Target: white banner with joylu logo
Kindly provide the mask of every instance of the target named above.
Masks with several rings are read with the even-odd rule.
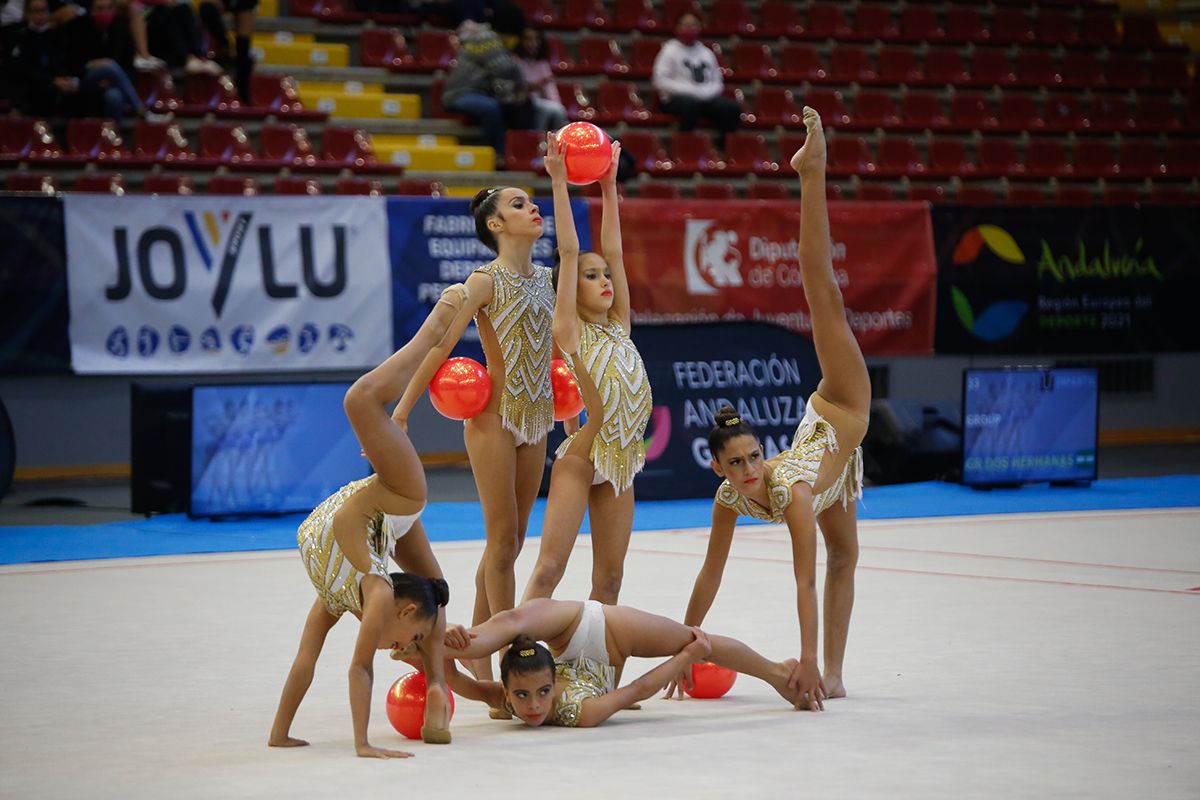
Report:
[[[72,363],[76,373],[115,374],[335,369],[357,369],[378,365],[392,350],[392,307],[385,199],[372,197],[66,196],[65,215]]]

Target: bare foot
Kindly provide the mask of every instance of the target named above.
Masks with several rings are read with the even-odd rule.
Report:
[[[288,736],[280,739],[271,738],[268,742],[268,746],[273,747],[295,747],[308,746],[310,742],[294,737]]]
[[[799,662],[793,658],[776,665],[774,673],[768,681],[773,688],[791,705],[796,708],[800,708],[802,699],[798,690],[788,686],[788,682],[795,667]]]
[[[790,163],[793,169],[802,176],[808,174],[823,173],[826,161],[826,142],[819,114],[812,107],[806,106],[803,109],[803,120],[807,130],[807,136],[804,144],[792,157]]]
[[[842,679],[840,675],[827,675],[822,676],[826,691],[825,699],[842,698],[848,696]]]

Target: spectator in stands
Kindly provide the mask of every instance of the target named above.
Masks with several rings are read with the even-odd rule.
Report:
[[[234,80],[243,103],[250,104],[250,85],[254,62],[250,52],[251,39],[259,0],[219,0],[202,0],[197,10],[201,21],[209,34],[219,62],[234,68]],[[228,52],[228,35],[221,8],[233,14],[235,29],[235,54],[231,61]]]
[[[693,13],[685,13],[678,18],[675,38],[667,41],[658,53],[653,68],[652,84],[659,95],[661,110],[679,118],[679,130],[686,132],[694,130],[702,116],[711,120],[722,135],[717,145],[723,145],[724,135],[737,130],[740,124],[741,107],[736,101],[722,96],[723,80],[714,52],[700,40],[701,27],[699,19]]]
[[[457,34],[457,62],[447,77],[443,94],[443,105],[449,110],[468,115],[482,126],[489,143],[497,153],[497,164],[502,166],[507,128],[532,129],[534,121],[534,108],[520,70],[512,56],[488,24],[467,20],[460,24]]]
[[[194,13],[189,0],[168,0],[163,4],[156,4],[152,6],[146,20],[150,50],[172,67],[182,67],[187,75],[221,75],[224,71],[219,64],[204,57]]]
[[[78,109],[80,95],[80,80],[69,74],[65,63],[60,31],[53,24],[48,0],[28,0],[24,5],[24,23],[14,38],[14,43],[7,59],[6,72],[12,74],[15,105],[27,113],[44,116],[70,113]]]
[[[527,26],[516,52],[516,60],[529,90],[535,111],[534,128],[540,131],[556,130],[567,124],[567,113],[560,96],[548,59],[547,44],[541,30]]]
[[[134,46],[127,26],[116,25],[116,10],[114,0],[93,0],[90,13],[78,15],[61,25],[59,39],[63,52],[63,66],[69,74],[79,79],[87,113],[99,113],[120,123],[127,114],[146,115],[146,110],[131,81],[128,72],[132,67]]]

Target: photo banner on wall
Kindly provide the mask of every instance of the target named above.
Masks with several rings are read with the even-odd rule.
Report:
[[[62,200],[56,197],[0,196],[0,239],[3,243],[4,254],[0,261],[0,373],[70,372],[70,351],[67,336],[67,292]]]
[[[496,259],[496,254],[476,238],[474,218],[469,211],[469,200],[460,198],[422,198],[400,197],[387,200],[388,242],[392,268],[392,298],[394,313],[394,343],[398,349],[416,333],[445,288],[455,283],[464,283],[474,270]],[[531,255],[534,264],[553,266],[553,252],[557,242],[552,199],[534,198],[542,215],[544,235],[535,244]],[[576,200],[571,204],[582,249],[590,249],[591,242],[586,201]],[[455,349],[454,355],[483,359],[477,332],[472,323]]]
[[[1200,296],[1200,215],[1194,207],[1110,207],[1045,209],[938,206],[932,210],[938,262],[938,312],[936,351],[952,354],[1107,353],[1192,351],[1200,349],[1200,332],[1195,323],[1196,296]]]
[[[67,195],[65,209],[72,365],[77,373],[138,374],[362,369],[378,364],[392,352],[391,313],[384,199],[368,197],[316,197],[136,196],[120,197]]]
[[[799,205],[794,202],[663,202],[629,199],[621,202],[623,246],[635,323],[690,324],[700,322],[756,321],[774,324],[810,336],[811,320],[803,292],[798,257]],[[845,301],[847,319],[866,355],[924,354],[931,351],[933,344],[936,269],[928,207],[925,203],[830,203],[832,263]],[[599,231],[601,203],[591,200],[592,228]]]
[[[646,433],[646,466],[634,481],[637,499],[664,499],[712,497],[721,480],[711,469],[707,438],[714,424],[717,409],[729,403],[753,427],[762,444],[764,457],[772,457],[790,446],[793,434],[804,414],[807,399],[819,383],[820,371],[811,340],[772,324],[736,323],[681,325],[633,325],[632,337],[642,356],[652,388],[653,407]],[[548,452],[552,454],[563,438],[562,426],[557,424],[549,442]]]

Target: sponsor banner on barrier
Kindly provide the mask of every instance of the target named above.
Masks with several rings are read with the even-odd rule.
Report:
[[[384,199],[367,197],[122,197],[67,195],[65,209],[72,365],[77,373],[184,373],[365,368],[381,362],[391,351],[391,313]]]
[[[1196,296],[1200,293],[1200,226],[1194,208],[1110,207],[1043,209],[943,206],[932,209],[938,261],[938,318],[935,350],[942,353],[989,354],[1122,352],[1200,350],[1200,335],[1194,321]]]
[[[810,336],[812,323],[802,286],[798,257],[799,205],[793,202],[663,202],[648,200],[623,200],[621,207],[625,264],[629,275],[634,323],[686,324],[696,322],[749,321],[769,322]],[[845,301],[847,319],[866,355],[928,354],[933,344],[936,273],[928,206],[922,203],[832,203],[829,207],[833,267]],[[591,200],[593,229],[599,230],[601,203]]]
[[[67,335],[66,263],[63,236],[63,203],[57,197],[0,197],[0,239],[3,243],[4,255],[0,262],[0,373],[70,372],[70,353]]]
[[[474,218],[469,211],[469,200],[454,198],[402,198],[389,198],[387,206],[388,241],[393,277],[394,340],[397,348],[413,336],[447,286],[465,282],[474,270],[496,259],[496,254],[476,239]],[[556,238],[552,199],[536,198],[543,221],[544,236],[535,243],[531,256],[535,264],[552,266]],[[586,201],[578,200],[571,203],[581,247],[589,250],[591,243]],[[483,358],[473,322],[455,350],[455,355]]]
[[[773,325],[755,323],[633,326],[632,337],[643,358],[652,387],[654,404],[646,435],[646,466],[634,481],[637,499],[666,499],[713,496],[721,480],[711,469],[707,439],[719,408],[728,403],[756,430],[766,459],[789,447],[794,433],[804,414],[807,398],[816,388],[821,375],[812,343],[804,337]],[[563,437],[561,426],[556,426],[547,451],[552,454]]]

